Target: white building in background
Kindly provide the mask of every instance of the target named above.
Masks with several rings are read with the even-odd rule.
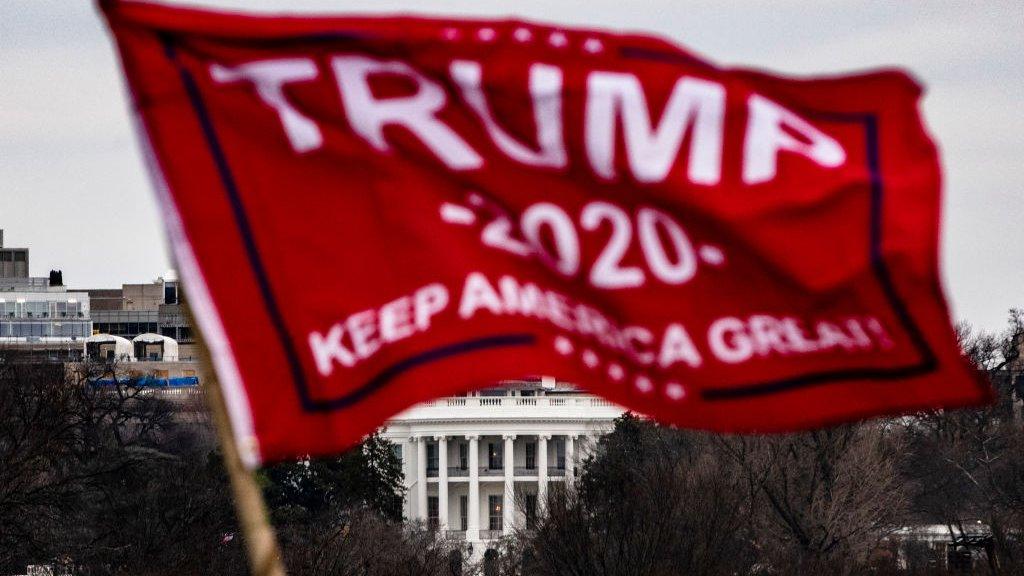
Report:
[[[137,338],[143,335],[146,342],[159,343],[152,335],[163,336],[173,341],[176,347],[175,356],[181,360],[198,359],[198,351],[192,328],[185,315],[183,308],[184,302],[176,272],[169,269],[164,275],[149,283],[137,284],[122,284],[121,288],[88,289],[92,304],[92,318],[94,332],[116,335],[138,342]],[[164,355],[170,353],[165,346]]]
[[[70,291],[64,286],[62,272],[54,270],[46,277],[29,276],[29,249],[3,247],[3,230],[0,230],[0,353],[37,356],[42,358],[67,360],[79,358],[83,340],[92,333],[89,294],[83,291]]]
[[[80,343],[91,334],[91,322],[89,316],[89,298],[86,292],[69,292],[62,286],[50,286],[47,282],[36,286],[26,286],[20,289],[6,290],[0,288],[0,343],[11,344],[30,344],[35,342]]]
[[[594,447],[599,436],[610,431],[624,409],[600,397],[581,392],[570,386],[547,381],[514,383],[461,396],[446,397],[421,404],[391,419],[382,435],[399,447],[408,490],[405,505],[406,518],[424,521],[448,537],[484,545],[474,547],[474,557],[481,553],[488,543],[530,522],[548,489],[574,477],[580,462]]]

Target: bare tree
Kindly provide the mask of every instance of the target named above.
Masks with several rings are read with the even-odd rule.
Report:
[[[897,465],[902,445],[897,429],[884,424],[859,424],[795,435],[759,437],[720,437],[669,429],[627,416],[619,421],[614,432],[602,440],[596,455],[584,465],[578,482],[565,490],[552,489],[535,530],[522,530],[502,544],[498,572],[501,576],[538,575],[803,574],[851,574],[868,572],[881,540],[903,522],[910,484],[900,475]]]
[[[904,474],[916,480],[920,488],[913,501],[917,521],[941,524],[948,526],[951,537],[962,537],[968,532],[967,527],[980,522],[991,531],[991,553],[988,560],[990,573],[1016,574],[1024,568],[1024,452],[1024,436],[1020,410],[1024,380],[1021,374],[1021,346],[1024,339],[1024,311],[1011,310],[1008,329],[999,335],[975,331],[967,324],[958,325],[958,337],[965,356],[991,383],[996,393],[996,402],[981,409],[923,412],[903,421],[909,449],[903,461]]]
[[[708,450],[710,443],[705,436],[658,427],[629,415],[618,420],[615,432],[602,439],[596,455],[584,463],[579,481],[563,490],[553,484],[535,530],[521,531],[502,547],[501,575],[597,575],[614,576],[694,574],[727,574],[747,571],[751,564],[749,536],[745,527],[749,514],[741,477]]]
[[[450,576],[450,554],[460,548],[456,542],[437,538],[435,533],[419,525],[391,521],[368,509],[363,508],[347,511],[331,522],[291,524],[277,528],[287,541],[302,542],[301,546],[284,546],[284,555],[290,574],[316,576]]]
[[[179,574],[189,567],[200,573],[203,560],[209,566],[207,550],[219,547],[224,534],[232,532],[234,524],[224,479],[198,455],[183,453],[167,440],[175,429],[173,406],[131,378],[121,364],[88,362],[71,366],[4,357],[0,365],[0,573],[20,572],[28,563],[47,564],[66,559],[82,574]]]
[[[789,435],[725,439],[720,444],[742,471],[755,513],[752,518],[761,557],[770,565],[788,574],[850,574],[867,566],[869,558],[884,537],[897,528],[904,517],[909,487],[899,474],[896,464],[902,445],[889,426],[881,423],[864,423]]]

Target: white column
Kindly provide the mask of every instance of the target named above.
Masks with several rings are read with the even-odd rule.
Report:
[[[504,489],[503,512],[503,534],[510,534],[512,530],[512,526],[514,518],[514,441],[516,436],[512,434],[507,434],[503,436],[504,442],[503,454],[504,464]]]
[[[467,541],[472,542],[479,541],[480,514],[479,509],[479,465],[478,460],[479,456],[478,439],[478,435],[467,435],[466,437],[469,441],[468,454],[469,452],[469,481]]]
[[[566,435],[566,441],[565,450],[566,468],[565,472],[567,481],[571,481],[574,477],[575,473],[575,435]]]
[[[438,443],[438,459],[439,463],[438,482],[439,529],[441,531],[448,530],[449,516],[448,480],[447,443],[446,436],[434,436]]]
[[[538,435],[537,455],[538,477],[538,506],[542,507],[546,505],[546,497],[548,485],[548,447],[547,442],[550,438],[550,435]]]
[[[415,520],[420,520],[425,522],[427,519],[427,481],[426,468],[427,464],[426,459],[426,437],[415,437],[417,449],[417,496],[416,515]]]
[[[412,452],[414,445],[411,438],[401,440],[401,451],[402,471],[404,478],[405,496],[403,500],[403,518],[412,519],[415,513],[412,492],[415,487],[415,477],[413,465],[414,461]]]

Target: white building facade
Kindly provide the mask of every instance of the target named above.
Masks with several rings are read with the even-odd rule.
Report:
[[[516,526],[528,526],[551,485],[574,478],[581,461],[595,448],[598,437],[610,431],[624,409],[606,400],[554,382],[537,383],[517,383],[460,396],[442,398],[416,406],[390,420],[382,435],[400,447],[407,488],[405,516],[412,520],[420,520],[452,539],[487,543],[510,533]]]

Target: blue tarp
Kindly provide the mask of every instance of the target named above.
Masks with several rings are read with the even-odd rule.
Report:
[[[198,385],[198,377],[194,376],[190,376],[170,378],[158,378],[150,376],[133,378],[118,378],[117,382],[124,386],[137,387],[185,387]],[[92,380],[91,385],[97,387],[113,386],[115,383],[114,379],[109,378]]]

